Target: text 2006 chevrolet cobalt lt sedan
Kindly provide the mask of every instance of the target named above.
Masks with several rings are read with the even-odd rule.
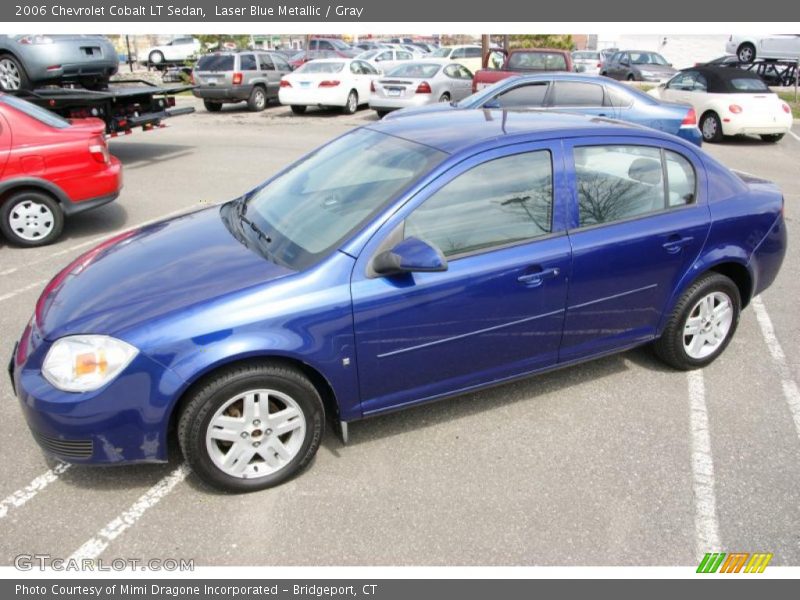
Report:
[[[650,343],[665,362],[679,369],[700,368],[720,356],[734,334],[742,307],[774,281],[784,256],[786,241],[782,195],[771,183],[731,172],[694,146],[670,135],[615,122],[572,115],[476,110],[397,119],[357,129],[316,150],[240,199],[127,233],[83,255],[48,283],[14,353],[11,373],[27,422],[42,448],[63,460],[82,463],[122,463],[166,460],[168,436],[175,430],[187,462],[206,482],[230,490],[255,490],[278,484],[305,467],[318,449],[327,415],[343,426],[359,419]]]

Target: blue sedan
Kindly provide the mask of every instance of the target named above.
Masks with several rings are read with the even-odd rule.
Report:
[[[661,101],[633,87],[605,77],[563,73],[544,73],[532,75],[510,77],[483,89],[456,103],[431,105],[392,112],[384,118],[390,119],[430,112],[442,112],[460,109],[474,109],[478,108],[511,110],[532,109],[548,109],[617,119],[646,126],[678,136],[698,146],[702,146],[702,136],[698,128],[697,116],[694,109],[687,104]]]
[[[277,485],[307,466],[318,449],[327,417],[346,438],[350,422],[648,344],[671,367],[687,370],[703,367],[721,355],[735,333],[741,310],[774,281],[785,255],[786,238],[781,191],[768,182],[733,173],[696,147],[668,134],[598,118],[556,113],[466,110],[380,122],[352,131],[313,152],[241,198],[124,234],[84,254],[47,284],[9,365],[16,393],[33,436],[47,452],[69,462],[113,464],[166,461],[169,436],[176,434],[187,463],[208,483],[227,490],[246,491]]]

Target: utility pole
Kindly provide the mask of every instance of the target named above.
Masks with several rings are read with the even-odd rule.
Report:
[[[489,47],[489,35],[483,34],[481,37],[481,48],[482,64],[482,68],[486,68],[487,66]]]

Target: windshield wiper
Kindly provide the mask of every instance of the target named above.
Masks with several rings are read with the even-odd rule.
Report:
[[[266,243],[271,243],[272,240],[270,236],[265,232],[254,222],[246,217],[247,207],[245,197],[241,197],[237,207],[237,215],[240,221],[247,226],[262,240]]]

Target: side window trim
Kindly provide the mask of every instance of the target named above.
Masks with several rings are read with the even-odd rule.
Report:
[[[524,142],[504,146],[472,155],[464,158],[426,182],[374,230],[371,241],[365,245],[366,269],[389,235],[402,223],[404,228],[408,216],[434,194],[461,175],[477,166],[495,159],[543,150],[551,154],[552,186],[551,233],[531,239],[511,243],[502,247],[496,246],[475,251],[474,253],[448,257],[448,261],[496,251],[519,245],[532,244],[568,234],[567,212],[570,201],[566,176],[566,152],[563,141],[555,140]]]
[[[570,191],[566,200],[568,204],[566,230],[567,234],[578,233],[588,230],[641,220],[670,213],[679,210],[686,210],[701,205],[700,198],[701,185],[706,186],[705,176],[701,178],[700,173],[696,165],[697,157],[691,158],[683,151],[670,145],[656,145],[634,138],[610,138],[604,141],[594,141],[590,143],[576,142],[566,144],[564,150],[565,170],[575,174],[574,151],[579,148],[611,146],[627,146],[659,149],[662,168],[662,180],[664,187],[664,208],[658,211],[644,213],[612,221],[581,226],[578,213],[579,207],[577,184],[577,179],[573,177]],[[666,165],[666,155],[669,151],[685,160],[691,166],[694,182],[693,198],[691,202],[673,206],[669,204],[668,172]]]

